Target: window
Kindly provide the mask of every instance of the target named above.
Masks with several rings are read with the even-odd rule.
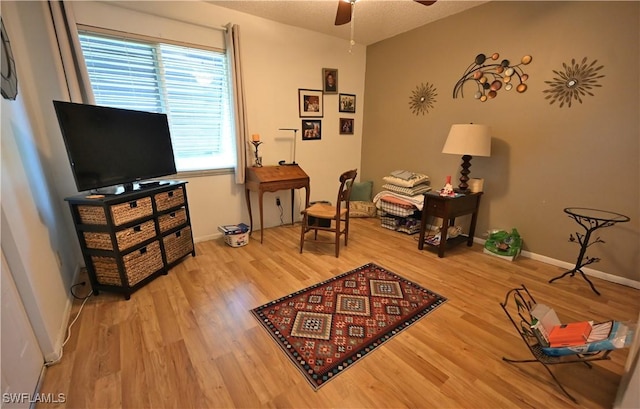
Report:
[[[233,122],[231,115],[227,60],[225,52],[115,37],[81,31],[79,36],[91,83],[97,105],[153,112],[167,113],[170,128],[177,171],[197,171],[235,167],[236,156],[234,151]]]

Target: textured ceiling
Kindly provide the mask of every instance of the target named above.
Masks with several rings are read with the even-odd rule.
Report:
[[[354,39],[357,44],[369,45],[468,9],[487,2],[483,1],[440,0],[430,6],[424,6],[412,0],[358,0],[355,5],[354,32]],[[349,40],[351,33],[350,23],[340,26],[334,26],[338,0],[229,0],[227,1],[208,1],[208,3],[242,12],[289,25],[300,27],[344,39]]]

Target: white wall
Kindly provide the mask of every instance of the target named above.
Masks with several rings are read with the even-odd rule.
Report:
[[[32,52],[24,46],[39,36],[30,29],[35,24],[44,29],[41,18],[41,4],[29,2],[21,5],[11,2],[2,2],[2,16],[12,47],[17,69],[19,94],[15,101],[2,100],[2,146],[1,150],[2,180],[1,186],[2,198],[2,247],[45,359],[52,360],[58,357],[71,304],[67,289],[71,283],[78,261],[74,254],[75,247],[69,244],[76,236],[70,236],[71,229],[65,222],[66,203],[59,199],[54,181],[57,175],[50,161],[52,153],[44,131],[46,120],[38,114],[40,101],[37,93],[50,90],[57,85],[55,80],[48,84],[41,83],[37,80],[41,71],[53,65],[41,66],[31,60]],[[52,55],[45,49],[41,51],[40,57]]]
[[[296,160],[311,178],[311,200],[335,200],[340,172],[360,166],[362,116],[364,95],[365,48],[356,46],[349,54],[349,43],[345,41],[200,2],[116,2],[109,4],[90,2],[73,2],[74,12],[78,23],[198,44],[213,44],[222,36],[219,28],[231,22],[241,26],[241,48],[250,134],[259,133],[263,142],[259,149],[265,165],[275,165],[279,160],[292,160],[293,133],[278,128],[301,128],[298,107],[298,88],[322,89],[321,68],[335,68],[339,70],[339,88],[342,93],[357,94],[357,114],[338,114],[338,94],[324,95],[323,135],[321,141],[302,141],[298,131]],[[217,175],[194,178],[181,178],[188,181],[187,189],[195,239],[199,241],[218,237],[217,225],[244,222],[249,223],[243,187],[234,184],[232,175]],[[265,227],[280,225],[280,213],[275,204],[275,196],[281,196],[284,208],[285,222],[289,222],[291,211],[288,191],[265,194],[264,205]],[[338,124],[340,116],[355,118],[355,135],[339,135]],[[304,193],[297,191],[296,206],[303,201]],[[257,198],[252,196],[253,214],[257,215]],[[254,217],[254,225],[259,228],[259,219]],[[249,162],[253,156],[251,146]]]

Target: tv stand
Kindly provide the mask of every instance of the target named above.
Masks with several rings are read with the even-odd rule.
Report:
[[[112,195],[91,195],[82,194],[65,199],[69,204],[83,256],[94,294],[104,291],[122,293],[126,300],[135,291],[161,275],[166,275],[170,269],[190,254],[195,257],[195,249],[192,235],[186,191],[186,182],[176,181],[166,181],[153,187],[122,192]]]

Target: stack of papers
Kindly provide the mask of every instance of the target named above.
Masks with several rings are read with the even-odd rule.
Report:
[[[218,226],[218,230],[224,234],[226,235],[237,234],[245,233],[249,231],[250,227],[243,223],[239,223],[241,224]]]

